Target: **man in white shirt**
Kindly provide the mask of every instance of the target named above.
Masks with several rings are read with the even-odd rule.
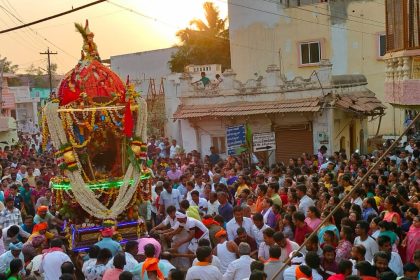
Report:
[[[250,265],[253,261],[254,260],[250,257],[251,249],[248,243],[241,242],[238,247],[239,257],[240,258],[234,261],[229,264],[226,271],[223,276],[223,280],[241,280],[250,276],[251,272],[250,267]]]
[[[304,215],[306,216],[308,208],[315,205],[314,201],[308,196],[306,194],[307,189],[305,185],[303,184],[299,184],[296,188],[297,192],[296,193],[299,199],[299,204],[298,211],[306,214]]]
[[[284,235],[280,230],[273,235],[274,240],[279,247],[280,245],[281,251],[280,261],[284,262],[288,257],[290,253],[294,251],[299,249],[300,246],[295,242],[290,240],[284,236]]]
[[[263,232],[268,226],[264,223],[262,214],[258,213],[255,213],[252,218],[253,222],[252,231],[252,235],[251,235],[255,240],[258,246],[264,241]]]
[[[174,189],[171,183],[167,181],[166,180],[163,184],[164,191],[162,191],[159,198],[160,212],[163,216],[163,214],[167,208],[171,205],[175,206],[178,211],[179,207],[179,203],[182,199],[182,197],[178,190]]]
[[[180,150],[180,146],[176,144],[178,143],[177,142],[174,138],[172,141],[172,145],[170,147],[170,153],[169,157],[172,159],[174,159],[176,157]]]
[[[177,211],[176,216],[177,220],[179,223],[179,228],[184,230],[189,234],[184,238],[173,242],[172,247],[173,249],[177,249],[185,243],[189,243],[188,248],[191,252],[195,253],[197,249],[199,240],[204,238],[209,240],[209,231],[207,227],[200,221],[196,220],[197,219],[187,217],[186,214]]]
[[[304,263],[305,256],[302,253],[298,252],[297,252],[295,257],[291,259],[291,266],[285,269],[283,273],[283,279],[286,280],[296,280],[296,267],[297,267]],[[296,252],[294,251],[288,256],[290,257]]]
[[[199,192],[197,190],[193,190],[191,193],[191,195],[190,206],[196,206],[198,207],[200,212],[205,213],[207,212],[207,206],[208,204],[206,199],[201,197],[200,196]]]
[[[215,192],[211,192],[209,196],[209,199],[207,203],[207,214],[213,216],[218,214],[218,209],[220,205],[220,203],[217,199],[217,193]]]
[[[362,245],[365,247],[366,251],[365,256],[365,260],[371,262],[373,259],[374,254],[379,251],[377,242],[369,235],[368,236],[369,227],[369,223],[366,221],[358,221],[356,226],[355,228],[355,232],[357,236],[354,241],[354,245]]]
[[[241,227],[245,229],[245,230],[249,236],[253,236],[252,233],[252,229],[253,223],[251,219],[243,216],[243,208],[240,206],[235,206],[233,209],[233,213],[234,217],[226,224],[226,229],[228,236],[228,240],[233,241],[237,236],[237,229]]]
[[[20,237],[25,239],[29,238],[31,234],[25,231],[18,225],[12,225],[3,229],[2,230],[2,238],[4,243],[4,247],[7,251],[9,248],[9,244],[11,243],[18,242],[18,238]]]
[[[215,255],[213,255],[212,258],[212,260],[210,264],[216,267],[222,272],[222,267],[220,259]],[[207,246],[211,248],[210,240],[206,239],[201,239],[198,243],[198,247],[200,247]],[[193,266],[197,264],[198,260],[199,259],[195,258],[192,263]]]
[[[61,239],[53,239],[51,242],[51,247],[48,251],[50,252],[45,253],[39,268],[39,272],[44,274],[45,280],[56,280],[60,278],[61,274],[61,265],[65,262],[71,262],[70,258],[64,251],[64,247]]]
[[[171,205],[166,210],[167,214],[166,218],[158,225],[155,227],[151,229],[151,233],[162,234],[169,240],[171,240],[174,235],[176,234],[179,227],[179,223],[176,218],[176,210],[175,206]]]
[[[138,252],[138,242],[134,240],[131,240],[126,243],[125,248],[125,259],[126,263],[124,266],[123,270],[125,271],[129,271],[133,270],[138,263],[134,256],[137,256]],[[112,258],[108,263],[107,267],[110,268],[114,268],[113,262],[114,258]]]
[[[210,264],[212,259],[212,251],[210,247],[204,246],[198,248],[196,253],[198,261],[195,265],[188,269],[185,280],[194,280],[198,279],[203,280],[218,280],[223,279],[223,275],[221,273],[218,268]]]
[[[389,262],[388,267],[397,274],[398,278],[399,277],[403,276],[404,273],[403,268],[403,264],[400,255],[397,253],[392,251],[391,239],[387,236],[383,235],[384,236],[379,236],[377,239],[378,246],[380,251],[383,251],[391,255],[391,258]]]

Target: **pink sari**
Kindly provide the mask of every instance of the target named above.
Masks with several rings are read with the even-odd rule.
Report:
[[[417,228],[413,226],[415,225],[411,225],[409,230],[407,234],[406,254],[406,262],[409,262],[414,263],[414,253],[418,250],[420,250],[420,228]]]

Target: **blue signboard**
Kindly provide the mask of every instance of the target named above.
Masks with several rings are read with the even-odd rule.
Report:
[[[245,125],[240,125],[228,127],[227,126],[226,132],[227,150],[227,154],[230,155],[235,155],[236,153],[236,149],[245,144],[246,140],[246,138]]]

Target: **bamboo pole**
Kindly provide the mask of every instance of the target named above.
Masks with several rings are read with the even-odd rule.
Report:
[[[409,130],[420,118],[420,112],[413,120],[409,126],[405,130],[394,142],[381,156],[362,178],[350,191],[350,192],[343,197],[338,204],[322,222],[318,226],[303,243],[299,248],[292,256],[285,260],[284,264],[282,266],[273,276],[270,280],[274,280],[286,267],[288,262],[290,262],[292,258],[296,256],[298,252],[299,252],[303,249],[309,239],[316,235],[319,229],[324,225],[325,221],[329,220],[333,215],[351,196],[359,187],[368,177],[376,168],[385,157],[397,144],[402,138]]]

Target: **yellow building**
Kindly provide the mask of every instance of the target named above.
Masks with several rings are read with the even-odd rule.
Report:
[[[380,124],[379,134],[388,135],[395,135],[402,132],[405,115],[405,111],[388,105],[385,101],[384,90],[384,82],[386,75],[386,67],[383,57],[386,52],[385,21],[385,0],[338,0],[334,1],[316,0],[229,0],[229,12],[232,67],[238,75],[238,79],[242,80],[263,75],[268,65],[274,64],[279,65],[283,76],[287,79],[292,79],[297,76],[307,77],[316,73],[323,58],[332,62],[332,75],[361,74],[367,78],[367,88],[376,94],[377,98],[384,102],[387,108],[381,122],[379,117],[369,117],[368,122],[368,128],[369,136],[375,135]],[[340,122],[339,117],[333,121]]]

